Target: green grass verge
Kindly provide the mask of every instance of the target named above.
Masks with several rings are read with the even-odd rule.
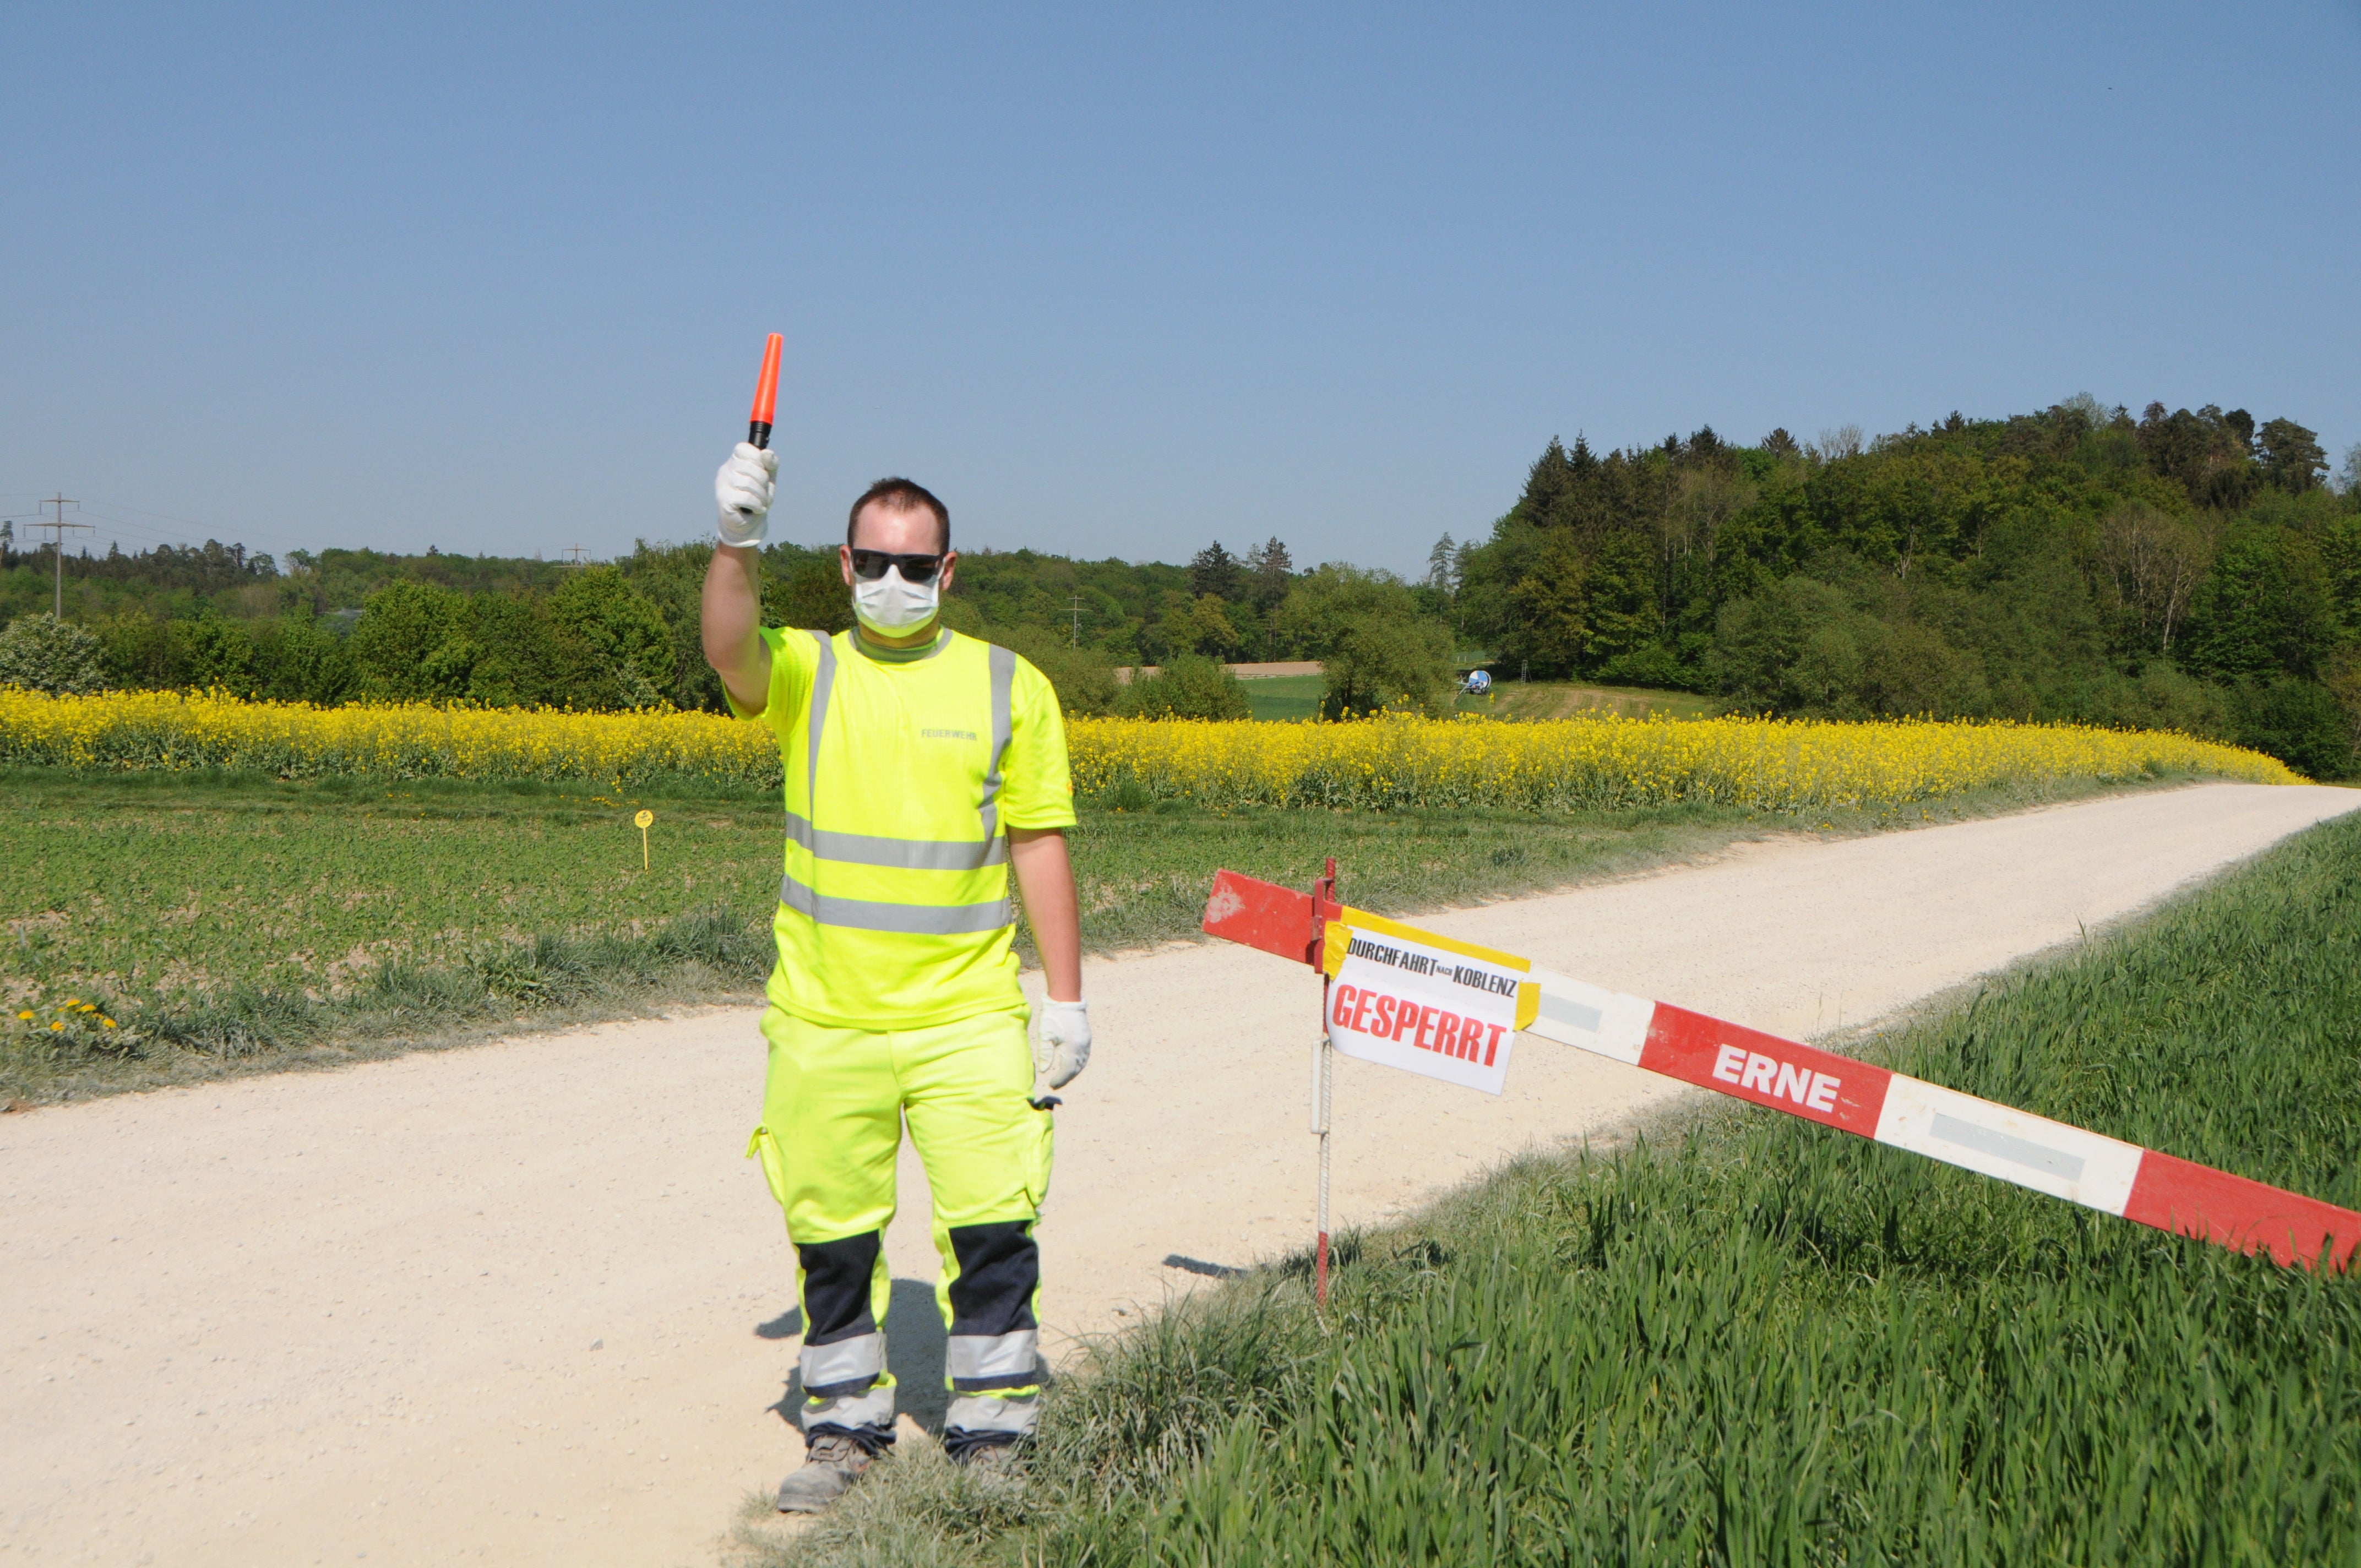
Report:
[[[1320,674],[1246,678],[1241,681],[1254,719],[1268,721],[1308,721],[1317,718],[1325,678]]]
[[[1102,1346],[1090,1367],[1052,1391],[1030,1484],[980,1486],[926,1448],[895,1457],[818,1526],[783,1543],[750,1522],[740,1542],[747,1562],[803,1564],[2055,1563],[2279,1563],[2361,1560],[2361,1277],[2312,1275],[2159,1234],[1771,1113],[1722,1109],[1618,1153],[1519,1163],[1400,1228],[1345,1239],[1326,1316],[1308,1304],[1302,1257],[1254,1272]],[[2318,828],[2128,930],[1989,985],[1971,1001],[1872,1042],[1870,1050],[1924,1078],[2357,1207],[2361,1202],[2361,822]]]
[[[1453,711],[1495,718],[1531,720],[1607,716],[1683,718],[1713,717],[1726,706],[1714,699],[1692,693],[1639,687],[1598,686],[1560,682],[1522,683],[1500,679],[1496,671],[1494,690],[1485,697],[1462,696]],[[1312,674],[1242,679],[1253,718],[1259,720],[1304,721],[1317,718],[1324,677]]]
[[[1495,670],[1493,692],[1484,699],[1462,698],[1458,710],[1504,718],[1543,720],[1585,717],[1660,718],[1684,719],[1713,717],[1725,711],[1727,704],[1695,693],[1633,686],[1610,686],[1562,682],[1520,682]]]
[[[284,781],[260,774],[88,774],[22,768],[0,773],[19,816],[0,849],[0,909],[6,920],[0,986],[0,1098],[39,1102],[259,1069],[327,1065],[509,1031],[757,994],[774,957],[769,930],[782,852],[777,803],[765,793],[629,792],[534,783]],[[1072,839],[1088,948],[1104,951],[1195,937],[1206,889],[1217,866],[1306,886],[1331,853],[1344,865],[1346,894],[1366,908],[1400,914],[1546,888],[1679,859],[1799,823],[1707,806],[1540,817],[1498,812],[1345,813],[1256,807],[1221,817],[1187,803],[1137,800],[1126,810],[1087,802]],[[1901,814],[1908,820],[2008,808],[2035,797],[2004,791]],[[1828,832],[1863,831],[1898,818],[1861,810],[1800,823]],[[631,814],[643,805],[655,814],[646,870]]]

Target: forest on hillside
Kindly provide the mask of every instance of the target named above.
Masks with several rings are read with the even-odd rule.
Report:
[[[1552,440],[1483,538],[1437,541],[1421,580],[1334,562],[1301,568],[1275,537],[1238,554],[1209,542],[1184,565],[1078,560],[1030,551],[964,550],[947,616],[959,628],[1010,643],[1049,673],[1071,708],[1092,712],[1142,700],[1114,681],[1115,665],[1150,663],[1197,672],[1160,699],[1173,712],[1242,712],[1207,662],[1311,658],[1327,664],[1331,716],[1391,706],[1442,709],[1459,665],[1484,659],[1497,678],[1569,678],[1698,691],[1741,711],[1817,717],[1993,717],[2169,728],[2257,745],[2320,777],[2349,773],[2361,728],[2361,448],[2333,479],[2315,433],[2289,419],[2150,404],[2139,417],[2078,397],[2031,415],[1941,422],[1868,440],[1849,427],[1804,443],[1777,429],[1753,447],[1726,443],[1711,430],[1605,454]],[[214,543],[66,558],[66,639],[82,639],[84,684],[229,690],[324,703],[373,699],[717,708],[721,696],[697,644],[697,598],[709,545],[645,543],[611,564],[332,550],[273,557]],[[764,551],[765,614],[776,623],[839,630],[850,621],[832,548],[778,543]],[[0,620],[46,623],[54,554],[20,549],[0,529]]]
[[[1828,717],[1923,714],[2160,727],[2249,740],[2323,776],[2347,771],[2361,712],[2361,495],[2353,458],[2334,487],[2314,433],[2285,418],[2258,423],[2242,410],[2103,409],[2087,397],[2001,421],[1948,420],[1865,442],[1850,429],[1803,444],[1778,429],[1754,448],[1726,444],[1710,431],[1605,455],[1552,442],[1487,541],[1453,555],[1449,598],[1466,636],[1488,644],[1510,669],[1716,693],[1740,709]]]

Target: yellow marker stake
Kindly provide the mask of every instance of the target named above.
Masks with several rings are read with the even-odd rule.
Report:
[[[642,834],[643,871],[649,870],[648,843],[648,830],[653,820],[653,816],[651,810],[642,807],[636,815],[633,820]]]

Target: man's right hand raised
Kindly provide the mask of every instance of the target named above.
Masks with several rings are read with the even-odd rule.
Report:
[[[715,484],[718,512],[716,537],[720,544],[733,546],[761,546],[767,535],[767,515],[774,499],[778,458],[776,452],[741,442],[719,470]]]

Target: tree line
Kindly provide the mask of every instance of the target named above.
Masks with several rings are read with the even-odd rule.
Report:
[[[617,561],[579,566],[532,560],[334,550],[274,558],[211,542],[204,546],[67,557],[65,642],[81,649],[75,674],[33,679],[52,688],[225,689],[241,696],[331,705],[353,700],[450,702],[612,709],[661,705],[723,711],[723,694],[698,645],[699,592],[711,545],[646,543]],[[1453,649],[1432,598],[1389,575],[1333,564],[1301,572],[1276,538],[1237,558],[1214,543],[1186,565],[1076,560],[1028,551],[965,553],[944,615],[953,627],[1012,645],[1049,674],[1070,710],[1243,717],[1245,698],[1219,665],[1236,659],[1323,659],[1332,666],[1332,712],[1368,711],[1388,704],[1431,707],[1447,701]],[[763,550],[764,613],[769,623],[839,631],[851,623],[834,550],[778,543]],[[48,602],[52,556],[0,540],[0,609],[27,629]],[[1126,685],[1115,671],[1141,664],[1165,666],[1170,676]],[[29,670],[68,656],[46,642],[17,660]]]
[[[2258,422],[2242,410],[2109,409],[2086,397],[1999,420],[1948,419],[1869,440],[1850,426],[1800,443],[1783,428],[1745,447],[1710,430],[1605,454],[1553,440],[1529,469],[1521,493],[1481,541],[1438,540],[1422,581],[1335,562],[1302,568],[1276,537],[1238,554],[1212,542],[1183,565],[1079,560],[1027,550],[964,552],[947,620],[1016,647],[1049,673],[1072,711],[1243,712],[1222,661],[1315,659],[1325,665],[1329,716],[1394,707],[1444,711],[1458,669],[1482,656],[1497,678],[1571,679],[1703,692],[1741,711],[1808,717],[1993,717],[2169,728],[2257,745],[2320,777],[2349,773],[2361,715],[2361,454],[2333,484],[2316,434],[2287,417]],[[336,550],[273,557],[213,543],[66,559],[67,617],[87,641],[85,680],[125,686],[227,688],[258,696],[721,709],[721,693],[697,646],[698,591],[710,546],[646,543],[606,565]],[[765,617],[774,623],[840,630],[851,616],[832,548],[778,543],[764,550]],[[52,556],[0,536],[0,618],[47,609]],[[1117,666],[1165,665],[1164,680],[1121,684]]]

